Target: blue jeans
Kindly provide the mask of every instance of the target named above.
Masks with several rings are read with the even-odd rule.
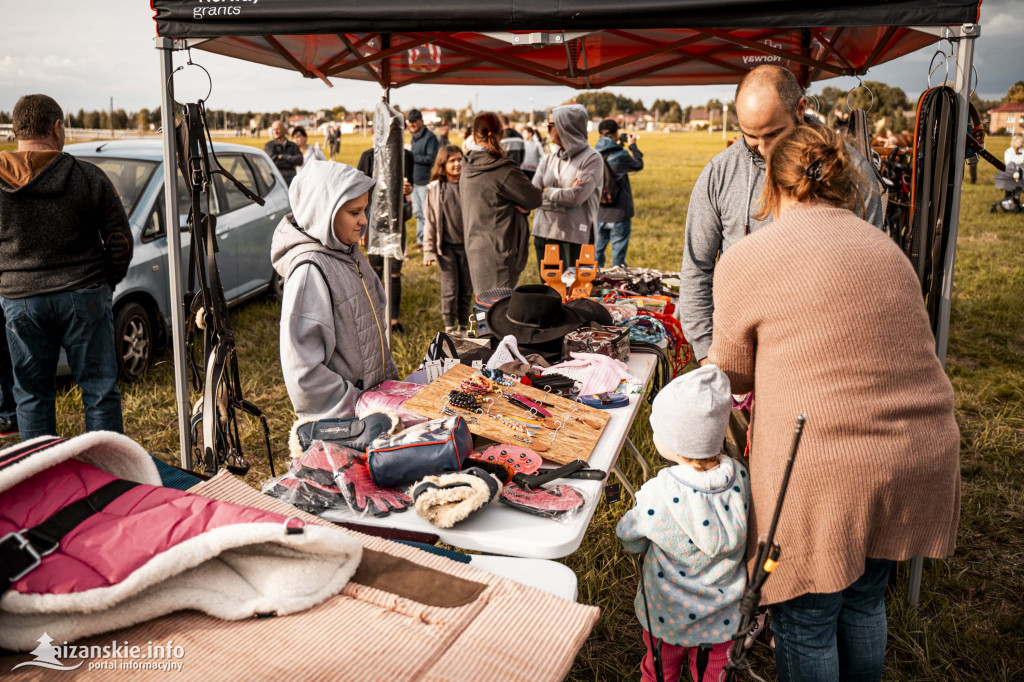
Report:
[[[775,652],[779,682],[876,682],[881,681],[887,636],[887,624],[884,597],[893,561],[867,558],[864,575],[842,592],[821,594],[811,593],[771,606],[771,622],[775,637]]]
[[[20,299],[0,299],[6,319],[7,339],[13,366],[18,419],[21,439],[26,440],[42,435],[56,435],[55,380],[61,347],[65,350],[73,379],[81,387],[86,431],[105,430],[123,432],[120,392],[117,385],[117,364],[113,324],[111,288],[104,284],[97,287],[38,295]]]
[[[631,232],[631,219],[613,223],[601,222],[597,223],[595,244],[596,258],[598,265],[603,268],[605,263],[605,250],[610,239],[612,247],[612,266],[625,266],[629,240]]]
[[[427,190],[427,185],[414,185],[412,195],[413,212],[416,220],[417,240],[417,244],[422,245],[424,234],[424,213]]]
[[[14,396],[14,382],[11,358],[6,339],[3,339],[0,345],[0,419],[11,421],[16,421],[16,400]],[[6,321],[0,307],[0,325],[5,325]]]

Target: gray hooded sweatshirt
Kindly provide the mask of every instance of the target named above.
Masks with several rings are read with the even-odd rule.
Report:
[[[755,218],[764,184],[766,163],[763,158],[751,150],[743,139],[719,153],[704,167],[693,189],[688,205],[681,272],[681,282],[677,313],[684,335],[691,344],[696,360],[706,357],[712,342],[712,322],[713,310],[712,284],[718,256],[739,240],[771,222],[771,217],[761,222]],[[881,229],[884,220],[879,193],[865,192],[867,199],[863,218]],[[873,172],[863,156],[848,146],[851,156],[865,178],[873,178]]]
[[[295,412],[299,418],[328,418],[353,416],[360,393],[398,375],[385,336],[384,289],[357,245],[342,245],[333,232],[333,217],[342,204],[370,190],[374,181],[348,165],[324,161],[311,161],[292,183],[288,191],[293,213],[286,216],[276,228],[271,247],[272,266],[285,281],[280,326],[280,351],[283,376]]]
[[[561,149],[542,158],[532,182],[544,192],[542,205],[535,214],[532,234],[536,237],[578,244],[590,243],[593,228],[596,224],[603,173],[603,161],[601,155],[588,145],[586,109],[582,105],[574,104],[553,108],[552,117],[562,143]],[[572,186],[577,177],[581,180],[580,185]]]

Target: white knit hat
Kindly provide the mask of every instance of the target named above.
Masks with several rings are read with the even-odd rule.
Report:
[[[662,445],[678,455],[691,459],[706,459],[718,455],[721,451],[732,406],[732,398],[729,378],[714,364],[707,364],[673,380],[660,391],[654,400],[649,420],[655,439]]]

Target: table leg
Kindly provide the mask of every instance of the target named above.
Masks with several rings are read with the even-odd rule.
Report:
[[[635,490],[634,488],[628,479],[619,468],[617,464],[611,468],[611,472],[615,474],[631,498],[635,505]]]
[[[912,557],[910,561],[910,571],[908,583],[907,602],[911,608],[916,609],[918,605],[920,592],[923,566],[923,557]]]
[[[626,447],[637,461],[641,467],[643,475],[643,479],[645,482],[650,479],[651,475],[650,467],[646,461],[635,446],[635,445],[627,435],[625,442]]]

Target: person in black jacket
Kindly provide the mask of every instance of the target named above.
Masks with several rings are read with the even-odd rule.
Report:
[[[0,152],[0,301],[6,320],[6,333],[13,367],[18,423],[22,440],[56,434],[55,379],[60,350],[64,348],[73,378],[81,386],[86,429],[123,432],[121,401],[117,382],[117,354],[113,327],[112,290],[126,276],[133,251],[133,237],[122,202],[110,181],[99,167],[64,153],[63,111],[53,99],[44,95],[27,95],[18,100],[13,111],[13,128],[18,141],[17,152]]]
[[[634,206],[632,190],[628,174],[642,170],[644,166],[642,154],[637,146],[638,137],[633,133],[627,136],[628,151],[617,138],[619,130],[618,123],[612,119],[605,119],[598,126],[600,137],[595,146],[607,165],[618,181],[619,192],[614,201],[604,204],[604,196],[599,204],[595,238],[596,259],[599,266],[603,268],[605,263],[605,250],[610,240],[612,248],[612,266],[626,266],[626,258],[631,230],[631,220],[634,214]]]
[[[462,166],[460,189],[466,251],[473,288],[477,294],[497,288],[515,288],[529,257],[528,245],[530,233],[528,213],[542,205],[543,194],[540,188],[534,186],[514,161],[507,157],[500,141],[502,127],[497,115],[484,111],[473,120],[472,141]]]
[[[282,121],[274,120],[270,127],[272,139],[265,144],[264,149],[284,178],[286,184],[290,185],[297,172],[297,167],[303,164],[303,155],[297,144],[287,139],[287,131]]]
[[[440,144],[436,136],[425,127],[421,111],[411,108],[407,118],[407,126],[411,134],[411,148],[414,162],[412,173],[412,181],[413,187],[412,200],[413,210],[416,220],[417,247],[422,248],[424,228],[424,205],[431,172]]]

